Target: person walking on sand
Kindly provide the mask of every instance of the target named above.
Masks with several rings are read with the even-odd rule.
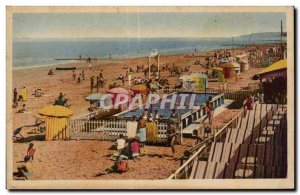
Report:
[[[101,70],[99,74],[100,79],[102,76],[103,78],[103,70]]]
[[[80,84],[81,82],[81,74],[79,74],[77,80],[77,84]]]
[[[122,76],[122,84],[124,87],[125,83],[125,78],[126,77]]]
[[[90,81],[91,94],[93,92],[94,82],[94,76],[91,76]]]
[[[83,69],[81,74],[82,76],[82,80],[85,80],[85,73]]]
[[[72,75],[74,82],[76,79],[76,74],[74,70],[73,71]]]
[[[19,107],[18,106],[18,95],[17,90],[18,89],[14,88],[13,95],[13,108]]]
[[[167,125],[167,143],[169,147],[171,147],[173,155],[174,157],[175,151],[175,146],[176,136],[177,134],[175,125],[171,125],[172,122],[170,120]]]
[[[206,115],[207,114],[205,118],[203,119],[202,123],[204,123],[208,118],[209,120],[209,124],[212,124],[213,116],[213,112],[214,110],[212,100],[212,96],[209,96],[208,101],[206,103],[206,109],[205,107],[206,111]]]

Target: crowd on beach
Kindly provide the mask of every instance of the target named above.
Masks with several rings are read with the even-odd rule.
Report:
[[[146,125],[152,123],[157,125],[162,121],[167,122],[167,141],[166,146],[170,147],[173,158],[176,150],[176,143],[180,142],[179,136],[180,126],[180,117],[176,110],[172,110],[170,117],[166,120],[156,111],[147,110],[139,117],[132,116],[134,117],[126,124],[131,126],[132,136],[120,134],[115,144],[117,153],[113,155],[115,161],[113,166],[106,171],[109,172],[123,172],[128,170],[128,161],[131,160],[135,161],[141,159],[141,154],[145,145],[147,142],[147,136]],[[182,68],[174,64],[176,63],[165,63],[162,66],[160,71],[156,70],[151,71],[143,65],[138,65],[135,67],[126,65],[122,66],[126,73],[120,75],[115,79],[121,83],[119,84],[115,82],[109,84],[104,77],[104,71],[102,68],[97,75],[91,74],[90,77],[90,93],[94,93],[95,88],[98,93],[100,88],[107,88],[109,89],[122,86],[124,87],[129,78],[129,74],[134,73],[144,73],[144,78],[139,75],[131,78],[132,85],[145,85],[147,89],[147,93],[155,93],[157,89],[168,89],[170,86],[170,81],[167,76],[162,77],[160,73],[163,71],[169,72],[169,77],[178,77],[184,73],[192,73],[191,65],[188,65]],[[206,63],[204,64],[198,63],[206,69],[204,73],[211,77],[216,77],[216,73],[210,68],[218,66],[221,62],[221,59],[225,59],[230,60],[233,55],[229,50],[218,50],[213,55],[205,58]],[[18,168],[19,174],[29,179],[32,175],[31,163],[34,158],[35,149],[31,142],[23,162]],[[24,86],[19,93],[16,87],[13,91],[13,109],[19,108],[19,102],[23,102],[23,103],[17,113],[23,113],[27,110],[25,102],[28,100],[28,89]],[[210,129],[213,123],[214,113],[215,108],[213,106],[212,97],[209,97],[205,104],[206,115],[202,122],[205,128]],[[72,70],[72,81],[79,85],[88,78],[84,69],[79,71]],[[254,93],[252,94],[244,101],[243,108],[246,110],[252,110],[255,99]],[[68,105],[66,95],[61,92],[53,104],[66,106]],[[199,136],[198,130],[193,130],[193,136],[196,145],[205,139]],[[286,102],[285,97],[277,96],[279,97],[266,97],[270,99],[278,98],[278,101]],[[275,56],[279,55],[280,49],[274,47],[272,51]],[[44,93],[39,89],[34,92],[34,96],[37,97]],[[53,69],[50,69],[48,75],[54,75]],[[260,102],[264,102],[264,97],[258,97]],[[89,60],[89,68],[92,73],[93,69]],[[181,88],[180,84],[173,87],[175,88]],[[256,48],[256,50],[250,50],[252,52],[260,50],[260,48]],[[153,73],[149,79],[149,72]],[[157,86],[157,88],[152,88],[153,84]],[[265,92],[266,95],[271,93]]]

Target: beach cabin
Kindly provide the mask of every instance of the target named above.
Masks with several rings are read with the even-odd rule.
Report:
[[[240,65],[241,72],[243,72],[249,70],[249,65],[248,58],[246,54],[243,54],[235,56],[236,59],[236,63],[237,61]]]
[[[196,73],[189,75],[184,75],[179,78],[182,83],[182,89],[186,91],[201,91],[206,89],[204,88],[208,88],[208,78],[206,74]]]
[[[245,71],[249,70],[249,62],[245,60],[241,60],[237,62],[241,65],[241,72],[245,72]]]
[[[192,79],[190,75],[184,75],[180,77],[179,78],[180,82],[182,82],[182,87],[181,89],[185,91],[193,91],[193,87],[194,83],[193,85],[194,81]]]
[[[195,87],[196,91],[206,90],[204,89],[208,88],[208,76],[205,74],[198,73],[194,73],[190,75],[192,80],[195,82]]]
[[[39,114],[45,117],[46,125],[45,140],[50,141],[50,140],[67,139],[69,138],[69,133],[68,126],[70,119],[70,118],[73,114],[73,111],[63,106],[59,106],[55,105],[56,106],[50,106],[43,108],[38,111]]]
[[[240,74],[240,64],[236,62],[230,62],[222,65],[221,66],[223,69],[224,78],[226,79],[227,78],[231,78],[236,77],[236,74]]]
[[[223,68],[221,67],[216,67],[218,68],[213,68],[213,69],[216,73],[217,74],[218,82],[225,82],[225,78],[223,72]]]

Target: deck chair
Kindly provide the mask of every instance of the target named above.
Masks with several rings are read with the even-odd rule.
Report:
[[[23,127],[24,126],[20,127],[15,130],[14,129],[13,135],[13,139],[17,140],[15,141],[19,141],[25,138],[24,137],[21,133],[20,133]]]

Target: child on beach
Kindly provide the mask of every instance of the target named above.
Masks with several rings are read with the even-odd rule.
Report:
[[[24,159],[23,163],[17,167],[18,173],[21,176],[25,177],[26,179],[30,179],[32,176],[32,166],[30,161],[30,157],[29,156],[25,156]]]
[[[123,134],[120,134],[119,137],[120,138],[116,140],[117,148],[119,154],[121,154],[122,151],[125,147],[126,142],[124,138],[123,139]]]
[[[131,150],[133,159],[135,162],[135,159],[137,159],[139,155],[140,151],[139,145],[140,145],[138,141],[134,138],[133,139],[131,145]]]
[[[29,158],[29,159],[33,160],[34,159],[34,155],[36,150],[34,147],[34,144],[32,143],[30,143],[27,151],[27,155]]]
[[[21,109],[16,112],[18,113],[24,113],[26,110],[26,104],[23,104],[22,108]]]
[[[209,124],[212,124],[213,116],[213,109],[214,111],[212,100],[212,96],[209,96],[208,101],[206,103],[206,111],[207,115],[203,120],[202,122],[205,123],[203,122],[207,120],[205,119],[209,119]]]
[[[81,80],[81,75],[80,73],[77,80],[77,84],[80,84]]]

